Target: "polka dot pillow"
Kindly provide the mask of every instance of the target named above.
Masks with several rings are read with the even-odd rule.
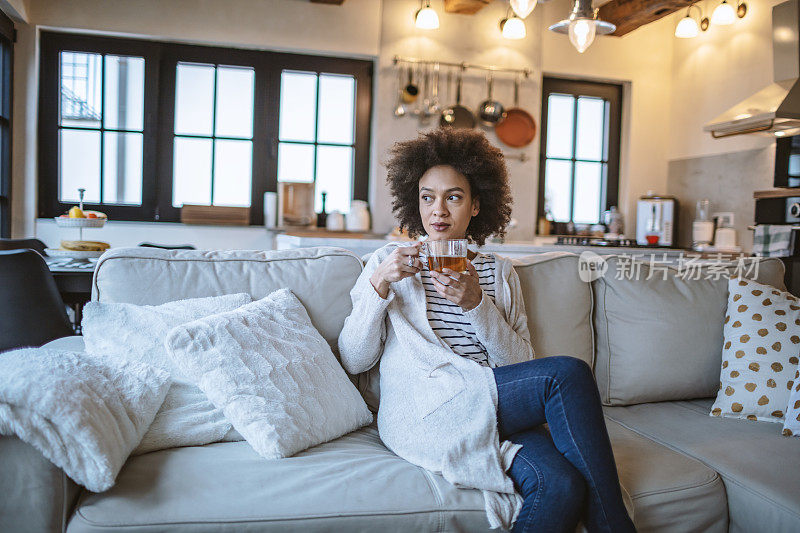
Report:
[[[787,407],[786,414],[786,418],[783,430],[783,435],[800,437],[800,365],[795,372],[793,380],[794,382]]]
[[[770,286],[743,279],[730,279],[729,284],[728,305],[724,325],[724,339],[719,391],[710,415],[761,421],[783,422],[800,354],[800,300],[788,293],[780,291]]]

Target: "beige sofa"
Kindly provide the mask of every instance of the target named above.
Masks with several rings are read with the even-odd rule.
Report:
[[[675,272],[638,280],[614,279],[622,263],[610,258],[607,275],[590,283],[580,281],[578,256],[567,253],[546,253],[515,261],[525,295],[530,328],[537,356],[574,355],[594,364],[623,489],[634,506],[634,520],[639,531],[775,531],[800,531],[800,441],[781,436],[778,424],[712,418],[707,415],[718,379],[727,286],[725,279],[693,282],[680,280]],[[481,492],[457,488],[441,478],[402,460],[384,447],[374,424],[281,461],[267,461],[257,456],[245,441],[165,450],[130,458],[111,489],[99,495],[82,490],[31,447],[14,438],[0,438],[0,531],[285,531],[488,531]],[[333,347],[351,304],[348,293],[363,266],[359,258],[340,248],[317,248],[274,252],[217,252],[126,249],[109,251],[99,262],[94,281],[94,300],[156,305],[176,299],[242,292],[259,298],[280,287],[290,287],[305,305],[314,324]],[[352,378],[373,409],[379,400],[378,367]],[[759,263],[758,280],[782,286],[783,265],[775,259]],[[52,345],[82,349],[80,336],[53,341]]]

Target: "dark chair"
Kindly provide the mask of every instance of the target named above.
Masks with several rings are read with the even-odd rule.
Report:
[[[41,240],[33,238],[23,239],[18,239],[0,238],[0,251],[24,249],[30,249],[34,250],[43,256],[47,255],[45,252],[46,245]]]
[[[168,250],[195,250],[196,248],[195,246],[187,244],[181,245],[166,245],[146,242],[142,242],[137,246],[142,247],[156,248]]]
[[[42,256],[30,249],[24,250],[0,251],[0,351],[21,347],[39,346],[57,338],[73,335],[73,331],[54,280]]]

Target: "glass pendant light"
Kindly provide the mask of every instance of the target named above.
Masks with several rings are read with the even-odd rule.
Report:
[[[691,8],[694,7],[700,11],[700,16],[702,20],[702,12],[699,7],[693,4],[687,10],[686,16],[677,24],[674,35],[679,38],[692,38],[697,36],[699,28],[697,21],[691,17]],[[706,23],[706,29],[708,27]]]
[[[723,0],[721,4],[716,7],[711,16],[711,23],[717,25],[732,25],[736,19],[736,13],[733,7],[727,3],[727,0]]]
[[[420,29],[439,29],[439,20],[436,11],[430,7],[430,0],[426,0],[425,5],[418,10],[415,15],[415,26]]]
[[[561,21],[549,27],[550,31],[568,34],[570,41],[579,53],[583,53],[592,43],[597,34],[608,34],[613,32],[617,29],[615,25],[597,18],[597,10],[592,8],[592,0],[575,0],[572,10],[568,18]]]
[[[510,5],[514,12],[520,19],[524,19],[533,11],[537,4],[537,0],[510,0]]]

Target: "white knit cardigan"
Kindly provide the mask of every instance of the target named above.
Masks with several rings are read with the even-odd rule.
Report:
[[[350,374],[365,372],[380,360],[380,404],[377,419],[380,437],[388,448],[407,461],[441,475],[456,486],[481,489],[490,527],[510,529],[523,504],[506,472],[521,445],[507,441],[499,442],[497,423],[497,390],[492,369],[455,354],[432,330],[426,315],[426,298],[419,274],[391,284],[387,299],[380,298],[369,280],[378,265],[401,243],[390,243],[372,254],[351,292],[353,311],[346,320],[338,341],[342,364]],[[502,366],[534,358],[519,280],[509,259],[496,256],[495,303],[484,295],[479,305],[463,314],[475,329],[477,337],[487,350],[492,366]]]

